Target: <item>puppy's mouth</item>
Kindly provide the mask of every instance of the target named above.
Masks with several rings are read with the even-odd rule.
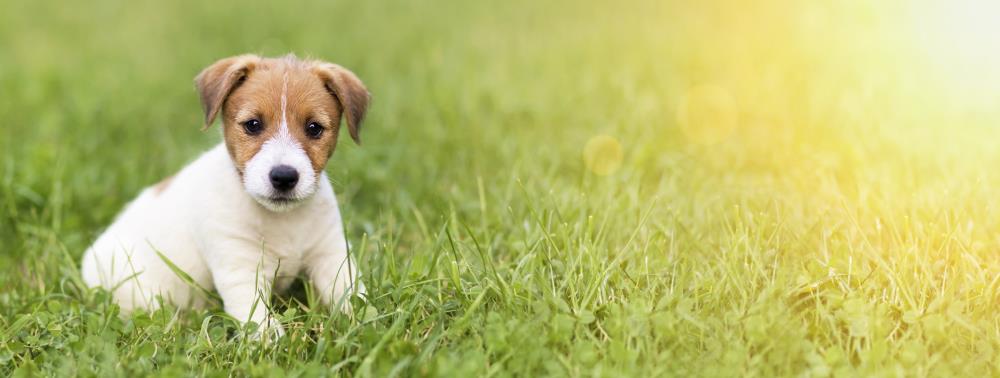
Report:
[[[276,204],[282,205],[293,204],[301,200],[301,199],[291,195],[278,194],[276,195],[272,195],[266,198],[267,201]]]
[[[297,201],[297,199],[291,197],[283,196],[275,196],[268,198],[269,201],[278,204],[283,204],[292,203]]]
[[[259,203],[269,210],[276,211],[284,211],[292,209],[298,206],[302,202],[302,198],[296,197],[291,195],[273,194],[274,195],[260,196],[255,197]]]

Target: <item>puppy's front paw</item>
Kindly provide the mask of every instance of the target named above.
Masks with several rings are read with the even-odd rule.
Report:
[[[359,298],[363,301],[366,301],[366,290],[364,284],[360,281],[356,281],[357,287],[355,288],[349,288],[342,294],[340,296],[336,296],[332,303],[333,307],[337,308],[341,313],[348,314],[352,313],[352,306],[351,302],[352,298]]]
[[[248,335],[251,340],[266,342],[272,342],[277,340],[284,336],[285,332],[279,321],[269,317],[268,319],[261,324],[255,325],[256,328]]]

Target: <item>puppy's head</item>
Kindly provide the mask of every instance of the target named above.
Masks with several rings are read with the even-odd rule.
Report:
[[[318,61],[300,60],[291,55],[281,58],[264,58],[254,55],[241,55],[220,60],[203,70],[195,79],[205,114],[205,129],[213,123],[217,115],[221,114],[225,143],[246,190],[258,203],[275,212],[293,208],[316,192],[321,174],[335,148],[339,133],[341,118],[345,118],[350,135],[358,144],[361,123],[365,115],[370,97],[360,80],[351,72],[335,64]]]

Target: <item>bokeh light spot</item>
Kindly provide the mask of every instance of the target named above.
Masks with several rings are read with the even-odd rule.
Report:
[[[690,88],[681,99],[677,108],[677,120],[684,135],[692,141],[701,144],[716,144],[728,138],[733,132],[737,126],[738,119],[736,105],[734,98],[726,89],[715,85],[701,85]]]
[[[613,137],[606,135],[599,135],[590,139],[584,147],[583,156],[585,164],[588,170],[598,175],[603,176],[609,175],[618,170],[621,165],[623,158],[623,152],[621,144]]]

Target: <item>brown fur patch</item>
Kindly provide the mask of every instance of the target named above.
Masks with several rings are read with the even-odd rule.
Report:
[[[169,186],[172,182],[175,176],[169,176],[162,180],[153,187],[154,194],[159,195],[163,193]]]
[[[278,133],[282,120],[282,95],[286,97],[285,115],[289,133],[302,147],[310,158],[313,169],[318,173],[323,170],[336,145],[341,117],[346,107],[349,128],[357,141],[356,133],[368,104],[368,92],[352,72],[326,62],[300,60],[292,56],[277,59],[254,57],[243,56],[224,59],[209,67],[198,76],[199,88],[211,88],[208,98],[217,93],[228,93],[221,101],[224,139],[229,152],[239,171],[243,172],[248,161],[254,157],[264,144]],[[263,129],[258,135],[249,135],[242,124],[251,119],[256,119],[263,123]],[[319,138],[313,139],[306,135],[306,126],[313,121],[319,123],[325,130]],[[221,83],[201,82],[210,79],[221,81]],[[203,100],[207,108],[212,102]],[[335,77],[336,83],[331,82],[331,77]]]

